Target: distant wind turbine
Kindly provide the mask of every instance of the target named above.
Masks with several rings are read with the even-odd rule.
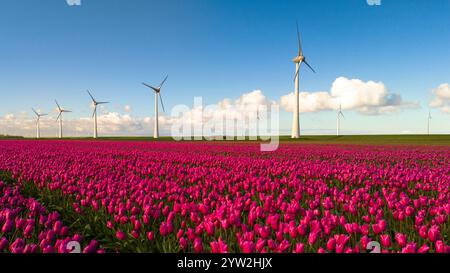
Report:
[[[429,110],[428,120],[427,133],[429,136],[430,134],[430,125],[432,117],[431,115],[431,111]]]
[[[158,97],[159,97],[163,111],[165,112],[164,107],[163,101],[161,95],[161,89],[168,77],[168,74],[157,88],[149,85],[145,83],[141,83],[155,92],[155,102],[154,100],[155,106],[155,115],[154,134],[153,138],[157,138],[159,137],[158,114]]]
[[[36,138],[39,139],[40,137],[40,118],[43,116],[49,115],[47,114],[42,114],[38,112],[33,108],[32,109],[32,110],[35,114],[37,116],[36,125]]]
[[[59,138],[62,138],[63,136],[63,128],[62,113],[68,112],[72,112],[73,111],[62,109],[56,100],[55,101],[55,102],[58,108],[58,112],[59,112],[58,116],[56,120],[57,122],[59,119]]]
[[[93,112],[92,117],[94,120],[94,128],[93,137],[95,140],[98,136],[97,123],[97,105],[106,104],[110,102],[97,102],[94,98],[92,94],[91,94],[89,90],[87,90],[87,92],[89,95],[91,97],[94,108]]]
[[[295,97],[296,95],[295,107],[293,115],[292,138],[299,138],[300,136],[299,112],[299,75],[301,64],[304,63],[308,66],[309,69],[315,73],[315,71],[309,64],[306,60],[305,55],[304,57],[303,53],[300,34],[298,24],[297,22],[297,27],[298,49],[298,54],[293,60],[293,61],[296,65],[296,71],[294,80],[295,84]]]
[[[337,136],[341,135],[340,134],[340,119],[341,117],[345,118],[343,113],[342,110],[341,104],[340,104],[338,113],[337,114]]]

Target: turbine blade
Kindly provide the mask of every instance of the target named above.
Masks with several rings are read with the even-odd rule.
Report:
[[[340,114],[345,120],[345,117],[343,113],[344,112],[340,112]]]
[[[315,74],[316,72],[309,64],[306,60],[303,61]]]
[[[168,78],[168,74],[164,79],[159,86],[159,88],[161,88],[167,79]]]
[[[61,108],[57,101],[55,99],[55,102],[59,110],[61,110]]]
[[[39,116],[38,112],[33,108],[31,108],[34,113],[38,116]]]
[[[158,93],[162,107],[164,113],[165,111],[164,106],[162,98],[161,93]]]
[[[103,104],[107,104],[111,102],[97,102],[97,105]]]
[[[88,89],[87,92],[91,98],[94,103],[96,103],[95,99],[94,98]]]
[[[298,55],[301,56],[303,55],[302,48],[300,33],[298,24],[298,20],[296,23],[297,29],[298,46]]]
[[[156,88],[145,83],[141,83],[144,85],[149,88],[155,90],[153,91],[158,92],[158,90]]]
[[[57,122],[61,116],[62,112],[60,112],[56,120]]]

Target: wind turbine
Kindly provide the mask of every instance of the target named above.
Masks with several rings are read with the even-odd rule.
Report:
[[[33,107],[32,110],[36,115],[37,116],[36,125],[36,138],[39,139],[40,137],[40,118],[43,116],[49,115],[47,114],[41,114],[37,112]]]
[[[340,121],[341,115],[344,119],[345,118],[343,113],[342,110],[341,104],[340,104],[338,113],[337,114],[337,136],[341,135],[340,134]]]
[[[431,111],[429,110],[428,120],[427,133],[429,136],[430,134],[430,125],[432,117],[431,115]]]
[[[299,33],[298,21],[297,23],[297,27],[298,49],[298,54],[293,60],[293,61],[296,65],[296,71],[294,80],[295,84],[295,94],[296,98],[295,105],[295,109],[293,115],[293,120],[292,133],[291,137],[294,138],[299,138],[300,134],[299,113],[299,75],[301,64],[304,63],[308,66],[309,69],[315,73],[316,73],[314,69],[310,66],[305,57],[303,53],[301,42],[300,31]]]
[[[59,119],[59,138],[61,139],[63,136],[63,126],[62,117],[62,113],[68,112],[72,112],[73,111],[62,109],[56,100],[55,101],[55,102],[58,108],[58,112],[59,112],[58,116],[56,120],[57,122]]]
[[[161,89],[168,77],[168,74],[157,88],[149,85],[145,83],[141,83],[155,92],[155,102],[154,100],[155,106],[155,115],[154,134],[153,138],[158,138],[159,136],[158,116],[158,95],[161,102],[162,108],[165,113],[163,101],[161,95]]]
[[[93,103],[94,108],[93,112],[92,117],[94,120],[94,128],[93,137],[95,140],[98,136],[97,123],[97,105],[106,104],[110,102],[97,102],[89,91],[88,89],[87,92],[91,98]]]

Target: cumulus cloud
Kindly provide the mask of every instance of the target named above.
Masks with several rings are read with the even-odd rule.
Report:
[[[70,6],[77,6],[81,5],[81,0],[66,0],[66,3]]]
[[[271,105],[276,105],[276,101],[268,100],[261,90],[255,90],[251,92],[242,94],[239,98],[234,100],[227,98],[217,102],[216,104],[204,106],[201,101],[200,101],[187,111],[182,111],[182,118],[191,120],[194,123],[208,122],[210,119],[226,117],[239,118],[247,117],[251,115],[257,115],[256,112],[260,109],[261,111],[266,108],[270,108]],[[197,120],[196,117],[203,117]]]
[[[98,124],[99,134],[107,136],[124,135],[149,135],[152,131],[153,118],[146,118],[134,117],[129,114],[124,114],[116,112],[106,112],[98,115]],[[19,135],[30,137],[35,135],[36,125],[36,118],[25,113],[14,114],[10,113],[0,117],[0,134]],[[88,136],[92,134],[93,122],[91,117],[72,118],[70,113],[63,116],[64,135],[69,136]],[[56,122],[56,115],[42,117],[40,122],[41,134],[44,137],[56,137],[58,133],[58,122]]]
[[[243,94],[238,99],[224,99],[213,105],[194,104],[194,106],[184,106],[185,111],[176,116],[166,116],[161,113],[159,117],[159,121],[160,131],[162,135],[169,135],[174,124],[186,123],[193,126],[229,120],[245,121],[238,130],[247,127],[250,120],[256,120],[259,114],[263,118],[272,105],[276,105],[276,101],[268,100],[261,90],[256,90],[251,92]],[[138,117],[134,116],[130,113],[132,108],[129,104],[123,107],[124,113],[114,112],[110,112],[105,109],[99,112],[98,119],[98,126],[99,134],[105,136],[132,135],[150,135],[153,133],[154,117]],[[36,122],[31,113],[22,112],[18,114],[8,114],[0,117],[0,134],[21,135],[30,137],[35,135],[36,126]],[[68,113],[63,115],[64,136],[90,136],[92,133],[93,121],[91,116],[76,118],[72,118],[73,113]],[[56,137],[58,132],[58,124],[55,120],[56,114],[43,117],[40,123],[42,137]]]
[[[268,99],[261,90],[255,90],[251,92],[242,94],[240,97],[234,100],[227,98],[217,102],[216,104],[204,106],[201,102],[194,103],[194,107],[190,108],[185,107],[179,111],[175,109],[174,117],[169,118],[167,122],[176,126],[183,124],[184,128],[191,128],[184,131],[184,136],[196,135],[201,132],[204,136],[223,135],[225,131],[227,135],[243,135],[256,134],[255,129],[257,125],[262,123],[270,117],[272,106],[276,107],[277,103]],[[203,128],[202,132],[195,131],[198,127]],[[263,130],[259,125],[259,133]],[[234,134],[229,132],[234,130]]]
[[[132,107],[129,105],[125,105],[124,107],[124,111],[128,113],[132,111]]]
[[[430,107],[439,109],[443,112],[448,113],[450,114],[450,85],[447,83],[443,83],[445,84],[442,84],[432,91],[433,96],[434,96],[432,100],[429,104]]]
[[[417,108],[419,103],[405,102],[399,94],[391,93],[383,82],[379,82],[369,81],[365,82],[358,79],[350,79],[343,77],[339,77],[333,83],[330,92],[323,91],[321,92],[302,92],[299,94],[300,98],[300,112],[316,112],[320,111],[333,110],[338,108],[341,103],[343,110],[355,110],[362,114],[371,115],[376,115],[396,112],[406,108]],[[295,96],[293,92],[280,98],[280,104],[286,111],[293,112],[295,105]]]

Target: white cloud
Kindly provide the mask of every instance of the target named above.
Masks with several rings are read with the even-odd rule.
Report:
[[[144,118],[134,117],[128,114],[123,114],[115,112],[105,112],[98,115],[98,129],[100,135],[141,135],[145,134],[149,135],[152,131],[153,118]],[[0,134],[31,136],[35,136],[36,125],[36,121],[34,117],[24,113],[14,114],[10,113],[0,117]],[[64,135],[69,136],[87,136],[92,135],[93,121],[91,117],[71,118],[72,114],[68,113],[63,116]],[[58,132],[58,122],[56,122],[56,114],[42,117],[40,122],[41,134],[44,137],[56,137]]]
[[[262,117],[264,109],[263,106],[270,110],[270,105],[276,105],[276,101],[271,101],[267,99],[261,90],[257,90],[244,94],[235,100],[229,99],[224,99],[216,103],[215,107],[205,106],[201,106],[190,107],[178,117],[160,115],[159,119],[160,131],[161,135],[168,135],[171,131],[172,124],[178,124],[182,121],[190,124],[193,126],[226,119],[231,119],[248,122],[257,118],[258,112]],[[109,112],[105,109],[101,111],[98,116],[98,126],[99,134],[104,136],[127,135],[150,135],[153,133],[154,117],[136,117],[130,114],[132,107],[128,105],[123,106],[125,113]],[[0,134],[5,134],[29,136],[35,136],[36,121],[30,113],[22,112],[18,114],[8,114],[0,118]],[[64,136],[91,136],[93,125],[91,115],[79,118],[72,118],[75,113],[68,113],[63,115]],[[58,124],[55,120],[57,114],[53,114],[42,118],[40,124],[42,137],[56,137],[58,132]],[[242,127],[249,125],[245,124],[240,126]]]
[[[203,105],[201,101],[194,101],[194,107],[181,106],[173,109],[173,116],[163,121],[170,125],[171,133],[174,136],[197,136],[200,134],[207,137],[227,135],[241,136],[248,135],[254,136],[257,134],[264,134],[268,135],[278,128],[278,113],[273,111],[278,109],[277,103],[268,99],[261,90],[255,90],[251,92],[242,94],[239,98],[235,99],[226,98],[214,104],[208,105]],[[268,125],[271,116],[275,117]]]
[[[132,111],[132,107],[129,105],[125,105],[124,107],[124,111],[128,113]]]
[[[81,4],[81,0],[66,0],[66,3],[70,6],[80,6]]]
[[[314,112],[337,109],[341,103],[344,110],[355,110],[362,114],[371,115],[385,114],[399,111],[405,108],[418,108],[418,103],[404,102],[399,94],[390,93],[387,87],[381,82],[370,81],[366,82],[358,79],[350,79],[343,77],[339,77],[333,83],[330,92],[300,92],[300,112]],[[286,111],[293,112],[295,105],[295,96],[293,92],[280,98],[280,104]]]
[[[434,96],[432,100],[429,104],[430,107],[439,109],[443,112],[448,113],[450,114],[450,86],[448,83],[444,83],[437,87],[436,89],[432,90],[432,92]]]

